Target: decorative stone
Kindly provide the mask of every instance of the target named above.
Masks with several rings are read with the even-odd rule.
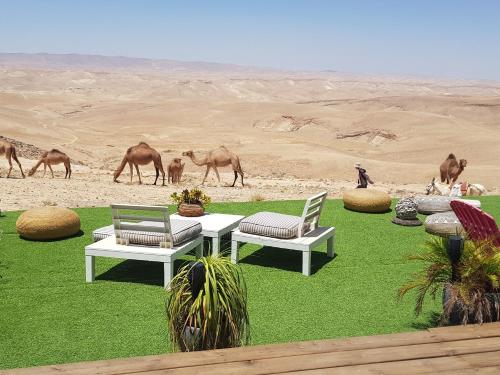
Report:
[[[451,200],[459,200],[472,205],[480,209],[481,205],[480,200],[464,199],[460,199],[455,197],[434,195],[422,195],[415,198],[417,202],[418,206],[418,212],[422,214],[431,214],[450,211],[452,210],[450,204]]]
[[[418,205],[416,200],[412,197],[406,197],[399,200],[395,208],[396,213],[396,217],[403,220],[412,220],[417,218],[418,209]]]
[[[429,215],[426,219],[424,224],[426,232],[435,235],[443,237],[448,237],[451,235],[459,235],[464,233],[464,230],[460,222],[457,217],[453,211],[448,212],[440,213]]]
[[[359,212],[376,213],[385,212],[390,209],[391,199],[389,195],[382,191],[364,188],[360,188],[347,191],[343,194],[344,207],[350,210]]]
[[[451,211],[450,203],[453,198],[448,196],[428,195],[424,195],[422,196],[418,196],[415,198],[418,206],[418,212],[422,214],[426,214],[427,215],[436,213],[443,212]]]
[[[80,231],[80,218],[75,212],[67,208],[55,207],[43,207],[28,210],[21,214],[16,223],[16,229],[21,237],[32,240],[48,240],[64,238],[74,235]]]
[[[395,217],[394,219],[393,217],[392,223],[403,226],[418,226],[422,225],[422,223],[418,218],[414,219],[401,219],[397,217]]]

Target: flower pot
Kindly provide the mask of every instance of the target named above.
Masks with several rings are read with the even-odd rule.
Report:
[[[497,313],[498,310],[494,307],[500,305],[500,293],[485,293],[485,296],[491,306],[490,307],[491,322],[493,322],[500,321],[500,317]],[[451,325],[458,325],[462,324],[462,321],[459,306],[455,305],[452,310],[448,319],[448,323]],[[450,292],[449,288],[445,286],[443,293],[443,310],[445,306],[450,298]],[[469,312],[467,324],[475,324],[479,323],[475,320],[474,314],[470,313]],[[485,319],[484,322],[490,322],[490,321]]]
[[[203,216],[204,214],[204,208],[202,205],[196,204],[192,204],[182,203],[178,205],[178,214],[182,216],[189,217],[194,217]]]
[[[199,349],[197,348],[200,338],[200,329],[198,328],[193,327],[189,326],[186,326],[183,331],[184,349],[183,351],[188,351],[187,349],[194,349],[192,348]]]

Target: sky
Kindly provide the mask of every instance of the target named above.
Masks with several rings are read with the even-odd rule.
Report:
[[[187,61],[203,61],[310,71],[330,70],[355,73],[471,79],[500,80],[500,0],[343,0],[246,0],[221,1],[167,0],[121,0],[39,0],[35,1],[15,0],[0,0],[0,52],[51,53],[72,53],[169,59]]]

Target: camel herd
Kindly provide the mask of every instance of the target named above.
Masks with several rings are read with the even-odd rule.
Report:
[[[128,148],[120,164],[114,173],[113,181],[118,183],[118,178],[128,163],[130,170],[130,180],[132,183],[134,166],[137,173],[140,185],[142,182],[139,166],[150,164],[152,162],[156,172],[156,177],[154,183],[155,186],[161,173],[162,177],[162,185],[165,185],[165,173],[159,152],[143,141],[138,144]],[[220,146],[219,148],[208,152],[203,158],[198,159],[191,150],[182,153],[183,156],[188,156],[196,166],[205,166],[206,169],[202,184],[204,184],[210,170],[213,169],[220,184],[220,177],[217,168],[231,165],[234,172],[234,180],[231,186],[234,187],[238,176],[240,174],[242,186],[244,186],[243,177],[244,173],[238,156],[230,151],[224,146]],[[66,172],[65,178],[71,178],[71,165],[70,158],[63,152],[56,149],[53,149],[44,153],[35,166],[29,171],[28,175],[33,176],[42,163],[44,166],[44,177],[48,166],[53,178],[55,177],[51,165],[64,164]],[[8,160],[9,166],[7,177],[9,177],[13,168],[12,163],[12,159],[17,163],[24,179],[25,177],[21,164],[17,158],[15,145],[5,140],[0,139],[0,155],[4,154]],[[182,158],[175,158],[168,164],[167,175],[167,182],[177,184],[180,182],[184,168],[185,163],[182,163]]]
[[[457,185],[456,181],[467,165],[467,160],[463,159],[458,160],[454,154],[450,153],[440,167],[441,184],[434,178],[426,188],[426,194],[451,195],[459,194],[468,195],[481,195],[487,192],[484,186],[479,184],[470,184],[466,182]],[[134,166],[137,173],[140,185],[142,182],[139,167],[148,164],[153,163],[156,173],[155,186],[161,172],[162,178],[162,185],[165,185],[165,173],[159,152],[143,141],[136,145],[128,148],[120,164],[114,173],[113,181],[118,183],[118,179],[128,163],[130,170],[130,182],[132,182]],[[239,157],[224,146],[220,146],[219,148],[208,152],[203,158],[197,158],[192,150],[184,151],[181,156],[188,156],[195,165],[206,167],[202,185],[205,183],[210,169],[213,169],[219,182],[221,182],[218,170],[219,167],[231,166],[234,173],[234,180],[231,186],[234,187],[239,176],[244,187],[244,176]],[[64,152],[54,149],[44,153],[35,166],[28,173],[29,177],[34,175],[40,165],[44,165],[44,177],[48,166],[53,178],[55,177],[51,166],[63,163],[66,171],[65,178],[71,178],[71,164],[70,159]],[[10,177],[13,168],[12,159],[18,164],[23,178],[26,178],[21,165],[17,157],[15,145],[0,138],[0,155],[4,154],[8,160],[9,166],[7,177]],[[167,182],[175,184],[180,183],[185,164],[178,156],[169,163],[167,171]]]

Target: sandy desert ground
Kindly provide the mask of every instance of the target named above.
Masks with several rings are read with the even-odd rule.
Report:
[[[219,186],[211,173],[206,189],[215,201],[302,198],[320,190],[328,190],[332,196],[339,196],[343,190],[355,186],[356,172],[353,167],[356,161],[361,162],[378,187],[396,196],[422,192],[425,186],[438,172],[439,165],[451,151],[469,162],[460,179],[485,185],[490,193],[498,195],[500,188],[500,82],[443,81],[434,79],[359,76],[332,72],[312,73],[286,72],[211,64],[156,63],[150,60],[100,58],[71,55],[70,61],[56,55],[49,61],[36,55],[13,56],[0,54],[0,135],[17,141],[24,170],[33,166],[41,150],[61,149],[72,158],[74,172],[71,181],[63,179],[63,166],[56,166],[56,178],[42,177],[40,172],[23,180],[15,166],[12,179],[5,179],[8,162],[0,156],[0,208],[4,210],[21,209],[42,205],[79,206],[105,206],[112,202],[149,203],[166,203],[171,192],[200,184],[205,170],[184,157],[185,173],[181,186],[153,186],[153,166],[142,167],[145,185],[129,184],[128,171],[121,176],[119,185],[112,182],[112,172],[118,165],[128,147],[144,140],[161,153],[165,167],[172,158],[191,148],[200,157],[208,150],[224,145],[240,156],[248,186],[232,188],[225,186],[233,181],[230,169],[225,169]]]

